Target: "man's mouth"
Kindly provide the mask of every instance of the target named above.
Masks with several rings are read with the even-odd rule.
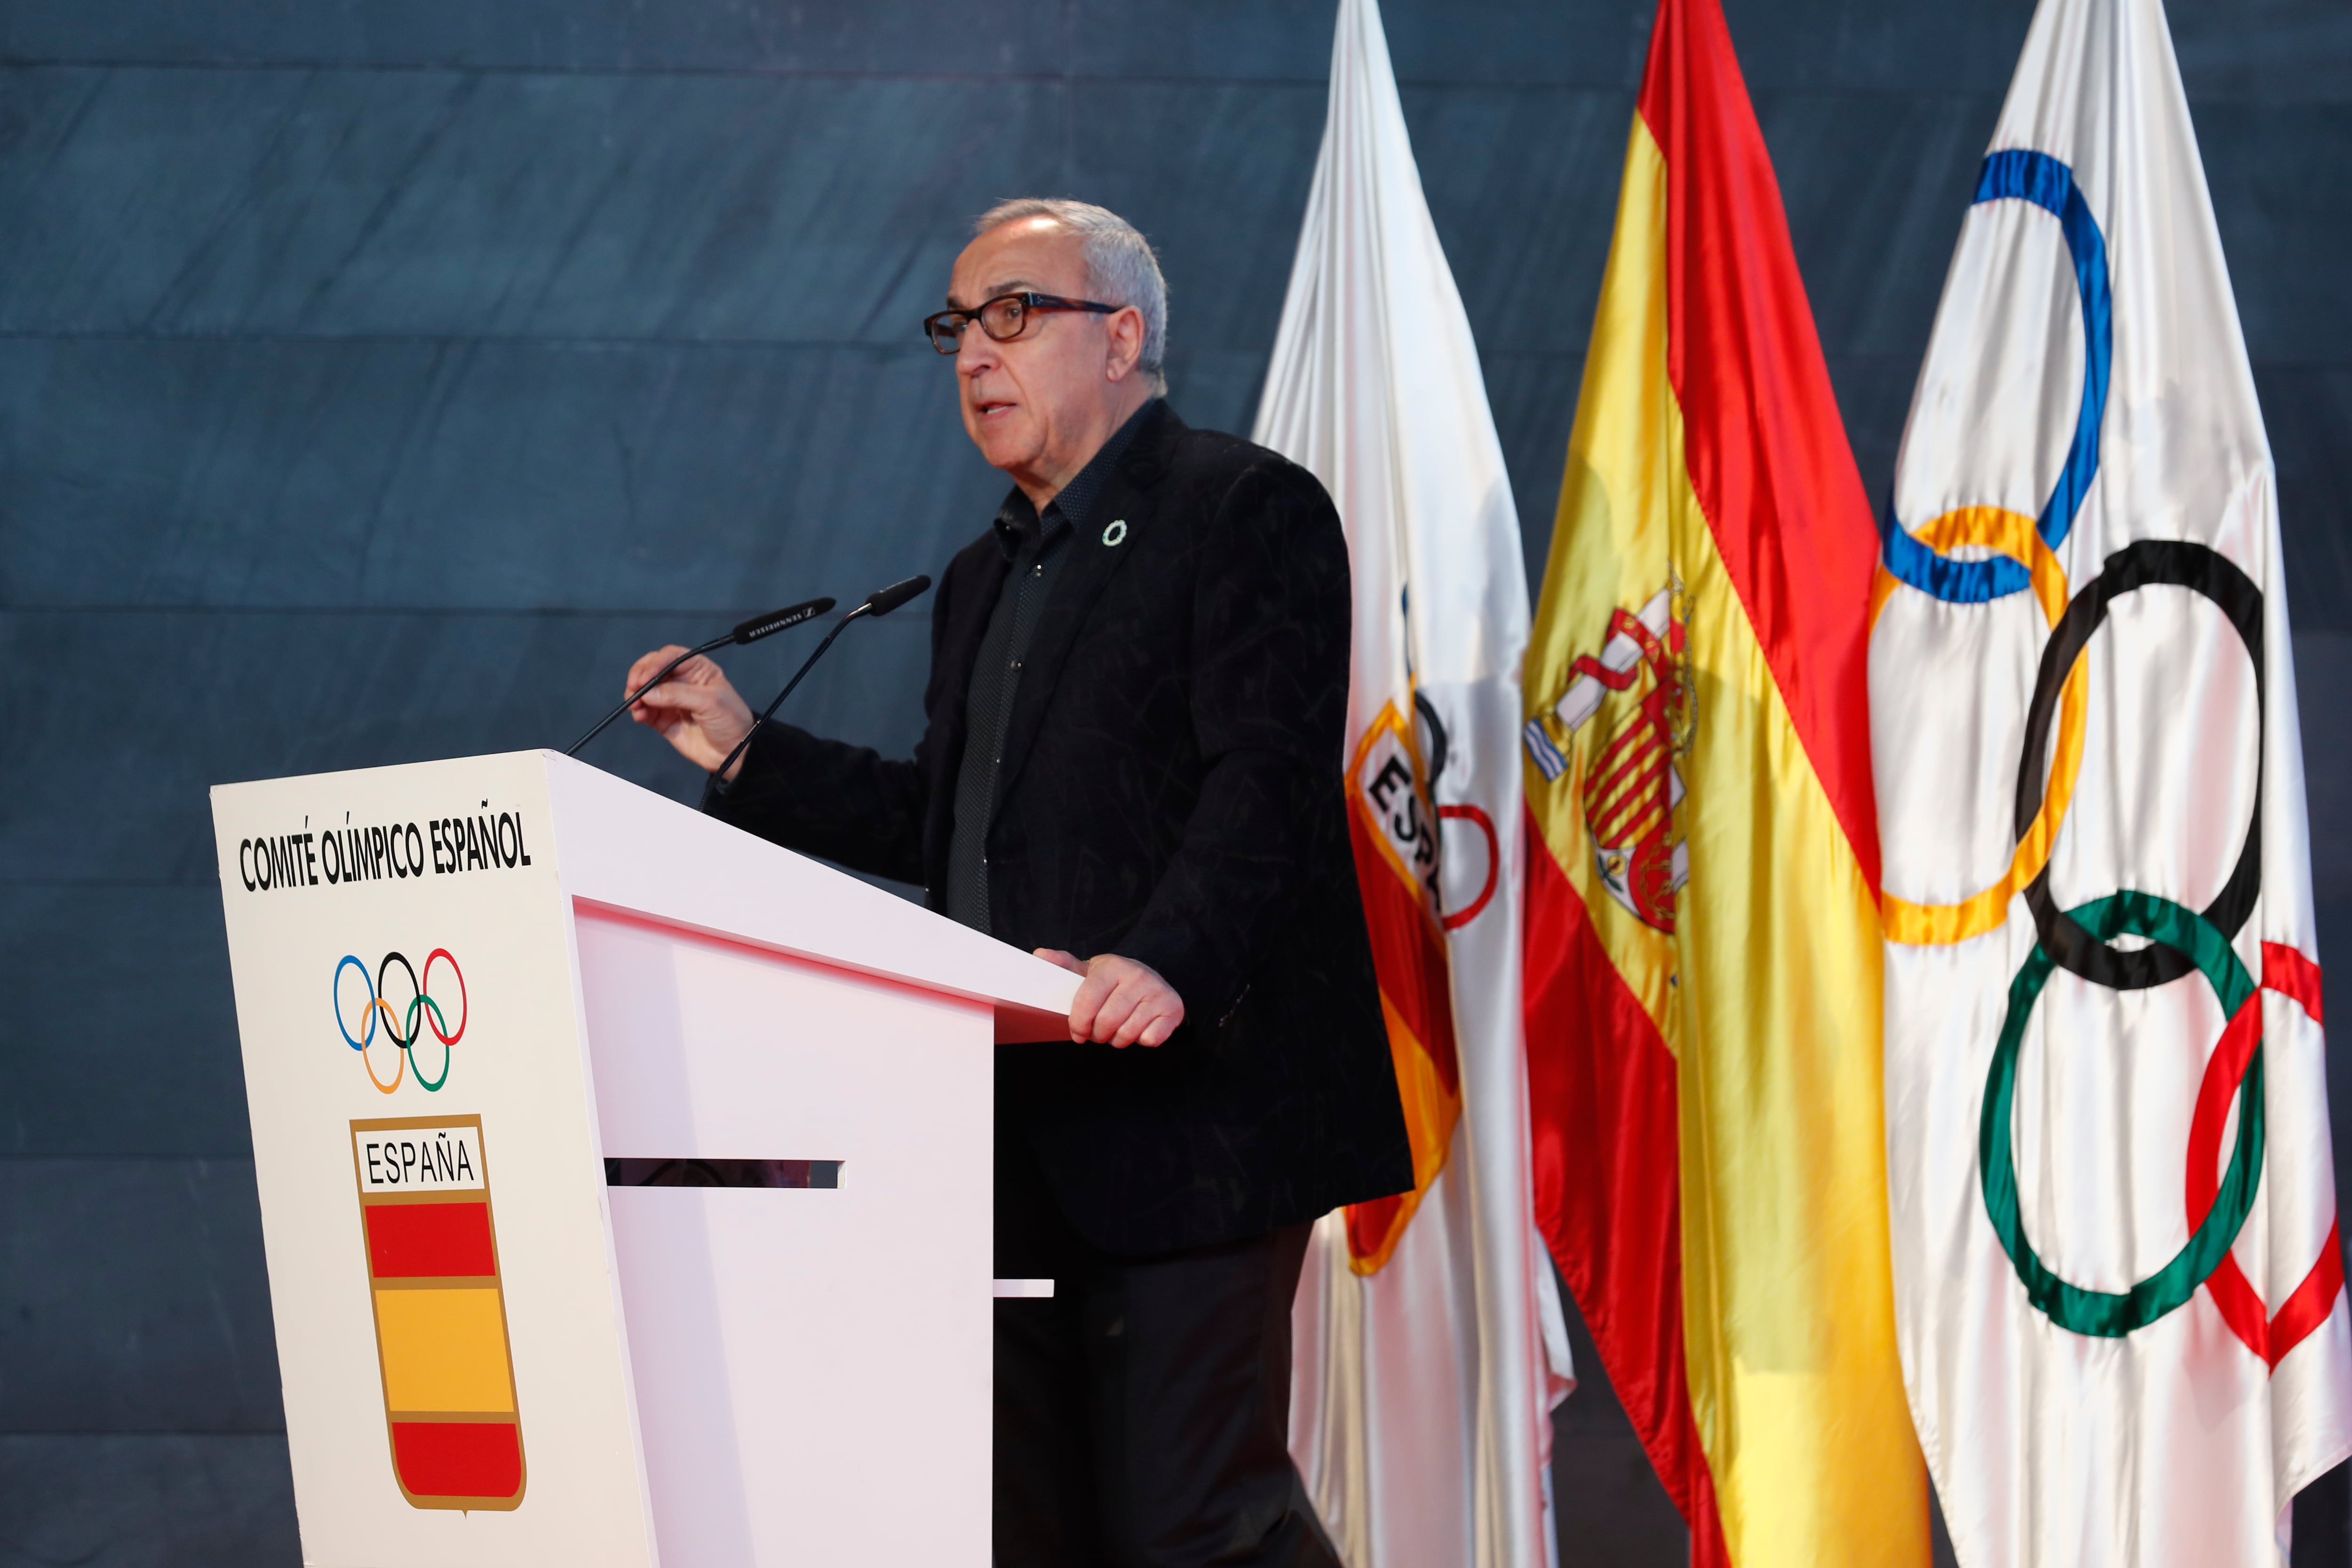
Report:
[[[975,401],[974,407],[979,416],[984,419],[997,416],[1013,408],[1015,405],[1008,401],[982,398]]]

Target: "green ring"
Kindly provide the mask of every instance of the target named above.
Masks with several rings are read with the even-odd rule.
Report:
[[[2263,1046],[2258,1037],[2238,1090],[2239,1128],[2233,1150],[2213,1205],[2183,1248],[2159,1270],[2120,1294],[2087,1289],[2061,1279],[2035,1255],[2022,1227],[2012,1146],[2012,1116],[2017,1059],[2032,1007],[2056,964],[2039,943],[2011,983],[2007,1016],[1990,1068],[1980,1126],[1979,1161],[1986,1212],[2032,1305],[2062,1328],[2087,1336],[2121,1338],[2184,1305],[2223,1260],[2252,1210],[2262,1166],[2264,1135]],[[2155,895],[2127,890],[2082,904],[2067,913],[2101,942],[2127,932],[2148,938],[2189,956],[2220,999],[2225,1017],[2233,1017],[2255,989],[2250,975],[2219,929],[2196,911]]]
[[[400,1047],[409,1054],[411,1068],[418,1084],[428,1092],[437,1092],[448,1079],[451,1064],[451,1050],[446,1040],[444,1070],[439,1079],[428,1081],[424,1077],[421,1067],[415,1060],[412,1046],[417,1037],[420,1009],[429,1009],[440,1030],[446,1030],[446,1017],[434,1001],[428,996],[420,994],[410,1003],[404,1026],[410,1039]]]

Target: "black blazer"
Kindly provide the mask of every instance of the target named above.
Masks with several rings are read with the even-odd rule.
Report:
[[[988,849],[992,930],[1011,945],[1132,956],[1162,973],[1184,999],[1187,1023],[1156,1050],[1060,1043],[998,1047],[998,1126],[1024,1137],[1061,1215],[1095,1247],[1133,1256],[1249,1237],[1412,1186],[1412,1163],[1348,837],[1341,781],[1351,609],[1346,542],[1333,504],[1314,477],[1274,453],[1226,435],[1190,429],[1163,404],[1148,413],[1087,520],[1075,522],[1016,690]],[[706,795],[706,810],[766,838],[872,873],[924,885],[941,910],[971,667],[1009,566],[992,530],[955,556],[936,591],[926,731],[910,763],[772,724],[758,731],[734,784]]]

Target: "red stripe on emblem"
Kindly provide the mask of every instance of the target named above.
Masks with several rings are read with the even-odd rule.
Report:
[[[395,1466],[404,1488],[417,1497],[506,1500],[515,1496],[522,1485],[522,1460],[517,1426],[504,1421],[476,1423],[394,1421],[392,1429]]]
[[[487,1203],[478,1201],[423,1204],[372,1205],[363,1209],[372,1272],[378,1279],[493,1276],[498,1271]]]

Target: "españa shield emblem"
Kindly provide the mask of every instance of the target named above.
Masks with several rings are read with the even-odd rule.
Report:
[[[372,1306],[394,1479],[407,1502],[419,1509],[506,1510],[520,1505],[526,1479],[511,1355],[499,1264],[481,1118],[469,1115],[356,1121],[350,1123]]]

